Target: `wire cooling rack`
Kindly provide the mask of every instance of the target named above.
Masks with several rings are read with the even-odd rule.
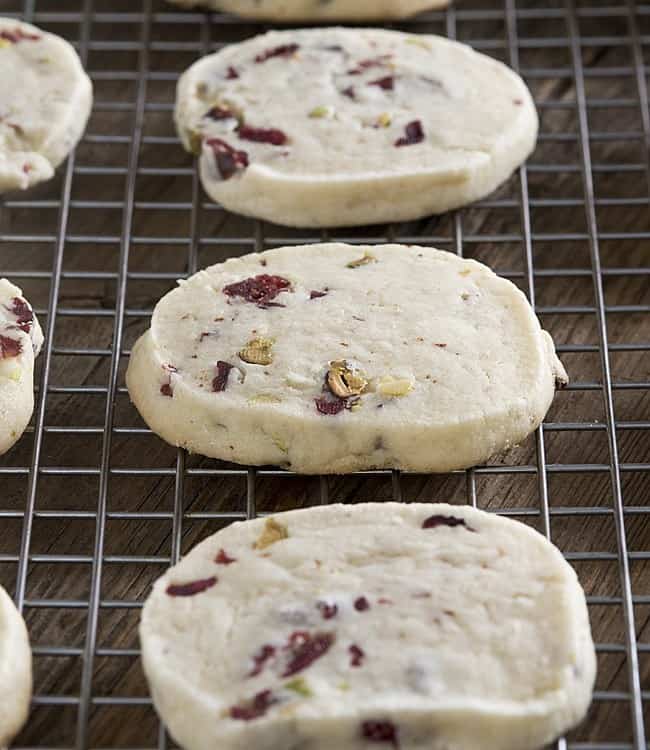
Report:
[[[410,224],[311,234],[233,217],[204,198],[192,161],[179,146],[171,121],[175,79],[192,61],[223,43],[247,38],[263,27],[224,16],[182,12],[151,0],[0,0],[0,13],[30,20],[73,41],[94,79],[96,103],[86,137],[53,182],[0,202],[0,271],[23,287],[46,327],[46,345],[38,363],[34,426],[0,463],[0,580],[14,595],[28,622],[35,655],[35,695],[31,717],[15,746],[23,748],[164,748],[173,746],[155,716],[138,659],[137,624],[140,608],[153,580],[200,539],[234,520],[269,511],[326,502],[383,499],[465,502],[526,521],[553,539],[576,569],[586,589],[599,659],[598,689],[586,723],[556,747],[580,750],[641,750],[650,726],[650,282],[650,121],[647,86],[650,33],[650,4],[519,0],[461,0],[455,9],[430,13],[395,27],[456,37],[520,70],[535,93],[542,120],[540,143],[532,159],[495,195],[463,211]],[[437,246],[487,262],[526,291],[557,343],[573,384],[558,395],[545,424],[527,442],[485,466],[444,476],[374,472],[334,478],[304,478],[271,468],[256,470],[187,455],[164,444],[147,430],[128,401],[123,373],[131,344],[146,327],[154,303],[180,277],[231,255],[322,238],[377,242],[389,239]]]

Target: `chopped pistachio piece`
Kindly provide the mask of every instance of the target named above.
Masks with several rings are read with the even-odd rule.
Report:
[[[289,535],[287,527],[271,518],[267,518],[262,533],[258,539],[253,545],[254,549],[265,549],[275,543],[289,537]]]
[[[270,394],[261,393],[255,395],[248,399],[248,403],[252,404],[261,403],[280,403],[283,401],[280,397]]]
[[[407,43],[420,47],[427,50],[431,50],[431,45],[425,40],[417,36],[411,36],[406,39]]]
[[[376,258],[370,253],[366,251],[362,258],[349,262],[346,267],[349,268],[356,268],[371,263],[376,262]]]
[[[257,337],[249,341],[243,349],[239,353],[239,357],[244,361],[251,364],[262,365],[269,365],[273,362],[272,349],[275,340],[261,337]]]
[[[407,378],[396,378],[392,376],[384,376],[379,382],[377,386],[377,390],[381,395],[391,397],[398,397],[405,396],[413,390],[413,384],[411,380]]]
[[[386,128],[390,126],[392,122],[392,118],[389,113],[383,112],[378,118],[377,122],[377,126],[380,127]]]
[[[292,680],[284,685],[285,688],[300,695],[304,697],[311,697],[313,694],[304,678],[299,677]]]
[[[191,130],[187,130],[187,136],[189,144],[189,148],[192,154],[196,156],[200,155],[202,151],[203,137],[199,132]]]
[[[309,112],[309,117],[315,119],[320,119],[330,117],[332,116],[334,111],[332,106],[322,105],[316,107]]]
[[[367,380],[358,369],[352,366],[346,360],[338,360],[330,362],[327,376],[327,382],[328,386],[333,393],[341,398],[347,398],[360,395],[366,388],[368,384]]]

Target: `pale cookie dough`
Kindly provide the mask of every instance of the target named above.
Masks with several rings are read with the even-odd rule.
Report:
[[[0,18],[0,192],[26,188],[51,178],[55,169],[75,146],[84,131],[92,105],[92,86],[73,47],[61,38],[25,23],[6,18]]]
[[[201,178],[206,192],[230,211],[297,227],[345,226],[411,220],[467,204],[492,192],[526,159],[535,146],[538,124],[534,103],[523,81],[508,67],[459,43],[439,37],[378,30],[323,29],[274,32],[226,48],[195,63],[179,80],[175,116],[178,131],[186,148],[200,155]]]
[[[533,750],[541,747],[581,721],[590,703],[596,666],[585,597],[574,571],[552,544],[524,524],[467,507],[445,505],[370,503],[313,508],[232,525],[209,538],[157,581],[144,608],[140,630],[144,666],[156,708],[173,736],[187,750]]]
[[[6,747],[25,723],[28,713],[32,690],[32,660],[27,631],[24,622],[7,593],[0,586],[0,697],[0,747]]]
[[[426,10],[446,7],[449,0],[170,0],[171,3],[186,8],[197,7],[226,12],[253,19],[286,22],[361,21],[383,21],[405,18]]]
[[[0,279],[0,455],[4,453],[19,439],[30,420],[34,407],[33,382],[34,359],[39,352],[43,342],[43,335],[39,324],[29,304],[23,297],[20,289],[5,279]]]
[[[150,329],[135,343],[126,376],[130,397],[149,426],[168,442],[205,455],[248,464],[279,464],[303,473],[338,473],[371,468],[396,468],[440,472],[469,467],[522,440],[540,424],[553,399],[556,383],[566,384],[567,378],[548,334],[542,330],[525,296],[513,285],[479,263],[429,248],[396,245],[372,246],[324,245],[288,247],[232,259],[190,277],[156,304]]]

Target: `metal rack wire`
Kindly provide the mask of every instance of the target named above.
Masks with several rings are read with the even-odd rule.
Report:
[[[531,523],[559,545],[586,587],[599,657],[599,678],[593,707],[584,726],[556,745],[563,750],[642,750],[650,724],[650,477],[650,323],[650,116],[647,87],[650,4],[589,0],[465,0],[447,11],[427,13],[398,27],[457,37],[519,69],[532,87],[542,116],[540,144],[534,157],[493,197],[452,215],[405,225],[311,234],[233,217],[204,199],[193,164],[179,146],[171,122],[175,79],[193,60],[224,43],[249,37],[261,27],[229,17],[180,12],[152,0],[0,0],[0,13],[27,19],[74,41],[94,80],[97,100],[87,136],[53,182],[0,203],[0,272],[23,286],[46,327],[46,344],[40,358],[33,426],[11,453],[0,459],[0,582],[14,593],[30,627],[35,656],[36,691],[31,717],[15,746],[23,748],[166,748],[172,745],[155,716],[138,662],[137,617],[151,582],[195,542],[230,521],[281,508],[359,498],[466,502]],[[238,467],[174,451],[150,434],[128,403],[123,376],[130,345],[145,327],[153,304],[179,278],[229,255],[326,237],[354,242],[395,240],[428,244],[484,260],[524,289],[557,342],[574,381],[558,398],[547,420],[530,441],[487,465],[440,478],[378,471],[341,478],[302,478],[279,470]]]

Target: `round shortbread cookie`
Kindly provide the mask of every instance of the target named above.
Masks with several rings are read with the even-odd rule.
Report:
[[[524,524],[470,508],[446,505],[373,503],[312,508],[229,526],[202,543],[157,581],[144,609],[140,628],[143,662],[156,708],[177,741],[187,750],[381,750],[536,750],[576,724],[584,715],[591,699],[596,663],[584,594],[572,568],[552,544]]]
[[[29,303],[22,296],[22,291],[6,279],[0,279],[0,455],[6,452],[21,436],[30,420],[34,408],[33,383],[34,360],[41,348],[43,341],[42,331]]]
[[[92,105],[92,86],[73,47],[62,38],[25,23],[6,18],[0,18],[0,147],[0,192],[16,189],[22,189],[51,178],[55,169],[75,146],[84,131]]]
[[[179,80],[175,113],[177,128],[186,148],[200,155],[201,180],[207,193],[229,210],[290,226],[305,227],[360,225],[414,219],[460,206],[487,195],[508,178],[535,147],[538,123],[534,103],[523,81],[505,65],[447,38],[374,30],[325,29],[273,32],[226,48],[195,63]]]
[[[261,20],[288,22],[349,21],[394,20],[408,17],[423,11],[446,7],[449,0],[168,0],[173,4],[186,8],[199,7],[232,13],[239,16]]]
[[[205,455],[248,464],[279,464],[303,473],[336,473],[381,467],[440,472],[471,466],[522,440],[539,425],[552,402],[557,380],[566,384],[566,374],[556,356],[550,335],[543,331],[523,293],[483,265],[445,252],[416,246],[360,246],[325,244],[301,247],[287,247],[233,259],[200,272],[166,295],[155,307],[151,327],[134,345],[126,377],[130,396],[148,425],[168,442]]]
[[[28,714],[32,690],[32,660],[27,631],[24,622],[7,593],[0,586],[0,694],[3,698],[0,702],[0,747],[6,747],[24,724]]]

